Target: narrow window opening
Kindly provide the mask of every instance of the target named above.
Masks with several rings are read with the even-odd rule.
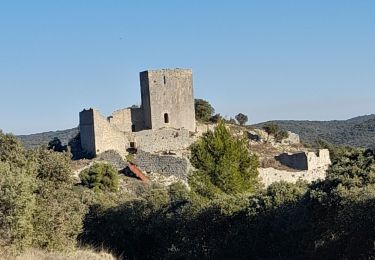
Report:
[[[166,76],[164,76],[164,86],[166,83]]]
[[[165,113],[164,116],[164,121],[165,123],[169,123],[169,117],[168,113]]]
[[[135,142],[130,142],[130,148],[134,149],[135,147]]]
[[[131,131],[134,132],[135,132],[136,129],[134,123],[131,127]]]

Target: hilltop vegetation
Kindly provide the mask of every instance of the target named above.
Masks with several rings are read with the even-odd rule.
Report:
[[[283,129],[299,134],[303,142],[307,144],[313,145],[320,140],[324,140],[337,145],[349,146],[367,148],[375,147],[375,115],[369,115],[352,118],[348,120],[318,121],[305,121],[279,120],[271,121],[254,125],[254,127],[262,127],[267,124],[271,123],[275,123]]]
[[[30,250],[43,250],[68,253],[77,250],[77,245],[97,249],[104,249],[127,259],[371,259],[375,257],[374,245],[375,237],[374,221],[375,183],[375,151],[351,148],[336,148],[331,145],[332,163],[326,179],[309,185],[303,182],[294,184],[282,182],[272,184],[266,190],[257,184],[257,158],[246,154],[241,140],[228,136],[225,126],[220,124],[215,132],[207,134],[192,147],[193,161],[197,168],[189,181],[190,189],[183,183],[174,183],[167,187],[156,184],[140,185],[137,197],[124,193],[122,189],[94,189],[74,178],[69,163],[69,155],[65,152],[56,152],[42,148],[26,151],[14,136],[0,133],[0,250],[5,250],[11,255]],[[216,162],[223,167],[218,170]]]

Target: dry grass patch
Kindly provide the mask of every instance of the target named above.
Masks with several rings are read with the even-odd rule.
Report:
[[[66,260],[115,260],[115,257],[109,253],[103,251],[101,252],[95,252],[91,250],[84,249],[80,249],[69,253],[47,252],[39,250],[34,249],[30,249],[20,255],[15,257],[7,255],[0,255],[0,259],[9,260]]]

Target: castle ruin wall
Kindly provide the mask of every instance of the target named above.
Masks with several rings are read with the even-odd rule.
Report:
[[[129,136],[123,132],[119,129],[114,127],[108,122],[107,118],[103,117],[98,111],[94,110],[94,118],[95,140],[96,154],[98,154],[108,150],[114,150],[118,152],[122,155],[125,155],[129,146]]]
[[[108,121],[110,125],[114,126],[118,129],[123,132],[129,132],[140,131],[144,129],[144,127],[143,112],[141,108],[124,108],[126,109],[121,109],[116,111],[112,113],[112,115],[108,117]]]
[[[195,140],[195,138],[191,137],[189,131],[185,129],[180,130],[168,128],[163,129],[155,130],[146,130],[139,132],[133,133],[135,143],[137,148],[146,152],[156,153],[165,152],[180,152],[186,150]]]
[[[94,114],[93,116],[94,111],[91,109],[87,110],[84,110],[79,114],[80,118],[80,123],[79,125],[81,142],[81,146],[84,151],[93,156],[96,154],[95,139],[94,118]]]
[[[259,177],[260,177],[263,184],[267,187],[273,183],[283,181],[291,183],[295,183],[299,180],[308,181],[306,182],[310,183],[314,181],[321,180],[325,179],[328,166],[324,166],[326,167],[302,171],[292,172],[290,171],[280,170],[272,168],[258,168],[259,173]]]
[[[283,164],[291,168],[301,170],[311,170],[323,167],[325,167],[331,164],[330,156],[329,151],[328,149],[320,149],[317,155],[315,152],[304,152],[292,154],[288,153],[284,153],[278,156],[276,156],[276,159]]]
[[[192,132],[195,132],[195,114],[193,90],[193,85],[192,70],[188,69],[167,69],[165,70],[151,70],[140,73],[140,77],[142,98],[142,106],[144,114],[145,127],[156,130],[165,127],[169,127],[178,129],[181,128],[187,129]]]

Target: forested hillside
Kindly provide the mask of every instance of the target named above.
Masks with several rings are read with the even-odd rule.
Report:
[[[367,148],[375,146],[375,115],[373,114],[353,118],[348,120],[318,121],[305,121],[283,120],[278,120],[266,122],[254,125],[256,127],[261,127],[268,123],[272,122],[278,124],[282,129],[291,131],[300,135],[301,139],[304,143],[313,144],[317,141],[322,139],[337,145],[346,145],[356,147],[362,147]]]
[[[32,149],[37,147],[41,145],[46,145],[52,140],[56,137],[60,139],[63,145],[67,145],[69,141],[79,133],[79,132],[78,128],[74,128],[65,130],[57,131],[52,131],[41,133],[26,135],[21,135],[17,136],[21,141],[26,148],[28,149]]]

